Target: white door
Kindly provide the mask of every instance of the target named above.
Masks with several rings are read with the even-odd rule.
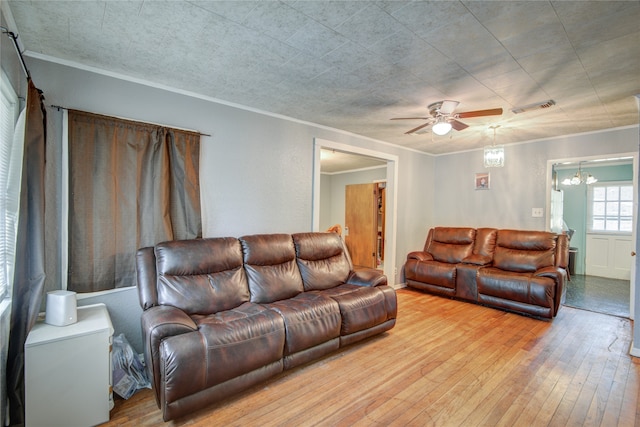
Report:
[[[631,272],[630,270],[632,262],[631,253],[634,248],[631,236],[626,236],[588,233],[586,241],[586,253],[585,262],[586,274],[590,275],[623,280],[630,280]]]

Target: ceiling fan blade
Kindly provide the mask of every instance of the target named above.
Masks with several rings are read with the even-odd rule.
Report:
[[[460,131],[465,129],[469,127],[468,125],[464,123],[454,119],[449,120],[449,121],[451,124],[453,129],[457,130],[455,131]]]
[[[459,104],[459,102],[457,101],[445,100],[443,102],[442,100],[442,105],[440,106],[439,110],[441,114],[448,115],[452,113]]]
[[[485,116],[502,115],[504,109],[500,108],[493,109],[481,110],[472,111],[457,113],[455,116],[458,118],[463,118],[478,117]]]
[[[416,119],[423,120],[428,120],[432,118],[428,117],[401,117],[399,118],[392,118],[389,120],[412,120]]]
[[[421,125],[417,127],[406,132],[404,133],[407,134],[411,134],[431,124],[429,123],[431,122],[427,122],[427,123]]]

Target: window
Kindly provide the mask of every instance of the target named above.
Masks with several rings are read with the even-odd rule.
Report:
[[[68,110],[69,214],[67,289],[80,293],[98,292],[134,286],[136,282],[135,252],[141,247],[153,245],[161,241],[201,237],[199,174],[200,133],[73,110]]]
[[[622,233],[632,233],[633,201],[633,185],[629,182],[607,182],[609,183],[595,184],[589,187],[588,231],[593,232]]]
[[[0,194],[0,301],[10,295],[13,278],[13,270],[15,259],[15,248],[18,214],[20,187],[20,179],[22,160],[23,138],[13,138],[16,131],[16,122],[18,111],[18,99],[3,71],[1,74],[0,93],[0,186],[3,190]],[[19,133],[23,135],[23,131]]]

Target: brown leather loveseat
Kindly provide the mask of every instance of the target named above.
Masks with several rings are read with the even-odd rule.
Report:
[[[409,253],[405,265],[405,278],[408,286],[439,295],[446,296],[542,318],[556,317],[565,293],[565,284],[567,280],[568,240],[566,235],[540,231],[507,230],[488,228],[437,227],[429,231],[423,250]]]
[[[388,286],[386,276],[373,269],[354,270],[347,250],[337,233],[313,233],[254,235],[238,238],[214,238],[166,242],[137,252],[138,285],[146,366],[151,378],[157,401],[165,420],[176,418],[256,384],[285,370],[318,358],[341,347],[391,329],[396,321],[397,304],[395,290]]]

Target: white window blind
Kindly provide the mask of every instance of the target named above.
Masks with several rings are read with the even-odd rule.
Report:
[[[5,74],[2,71],[0,89],[0,186],[3,190],[0,196],[0,301],[11,296],[15,258],[15,248],[18,217],[24,135],[24,113],[17,122],[18,106],[18,99]]]

